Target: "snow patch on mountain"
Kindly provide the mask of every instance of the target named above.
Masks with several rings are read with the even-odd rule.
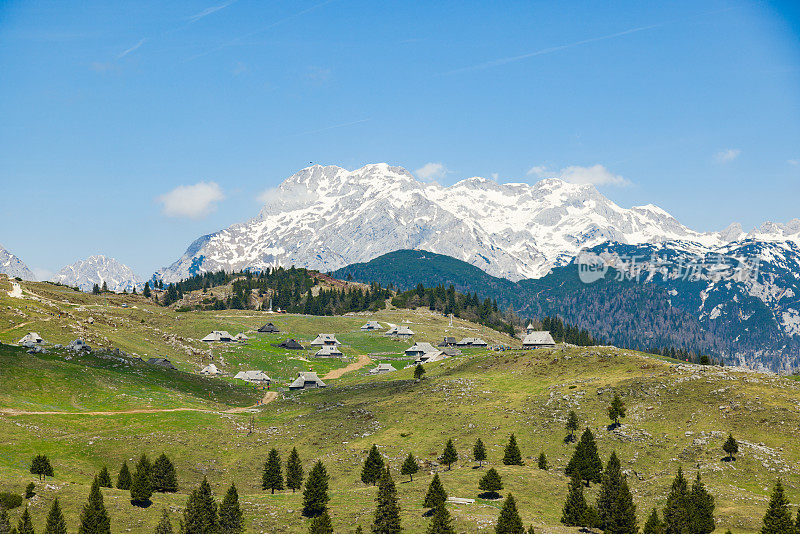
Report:
[[[609,241],[631,244],[665,241],[682,241],[701,248],[720,246],[727,241],[721,233],[699,233],[684,226],[668,213],[652,204],[626,209],[607,199],[593,185],[569,183],[558,179],[546,179],[532,185],[521,183],[501,184],[481,177],[468,178],[448,187],[416,180],[406,169],[375,163],[353,171],[334,166],[306,167],[263,195],[265,203],[257,217],[196,240],[178,261],[156,273],[155,278],[171,283],[200,272],[295,265],[328,272],[356,262],[365,262],[386,253],[404,249],[423,249],[464,260],[495,276],[516,280],[543,277],[552,267],[568,264],[579,250]]]
[[[36,277],[33,273],[21,259],[8,251],[0,244],[0,273],[5,274],[11,278],[18,277],[24,280],[35,281]]]
[[[115,259],[101,255],[93,255],[84,260],[80,260],[71,265],[66,266],[56,273],[52,281],[72,286],[76,286],[85,291],[91,291],[94,285],[102,286],[105,281],[109,290],[116,292],[131,291],[142,287],[142,282],[130,268]]]

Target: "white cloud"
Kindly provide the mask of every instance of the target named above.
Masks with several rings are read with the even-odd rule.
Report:
[[[529,169],[526,174],[529,176],[543,177],[549,174],[552,174],[547,168],[546,166],[541,165],[537,166],[534,166]]]
[[[796,166],[800,166],[800,160],[796,159],[789,159],[788,162],[791,165]]]
[[[726,150],[721,150],[715,154],[714,159],[719,163],[727,163],[736,159],[740,155],[741,151],[738,149],[724,149]]]
[[[415,170],[414,172],[418,178],[424,181],[432,181],[444,177],[448,171],[443,163],[429,162],[424,165],[420,168]]]
[[[578,184],[589,184],[597,186],[609,185],[620,186],[629,186],[631,182],[619,175],[614,174],[607,169],[603,165],[597,164],[590,167],[574,166],[569,166],[563,169],[558,173],[558,177],[565,181]]]
[[[209,7],[189,17],[190,22],[193,23],[207,16],[225,8],[232,4],[237,0],[230,0],[221,4]]]
[[[200,182],[193,185],[181,185],[171,191],[160,196],[156,199],[162,206],[162,213],[171,217],[201,218],[209,214],[216,208],[215,204],[224,199],[223,191],[216,182]]]
[[[117,57],[117,59],[120,59],[135,51],[143,45],[147,40],[147,38],[142,38],[141,40],[131,47],[127,49],[120,53]]]

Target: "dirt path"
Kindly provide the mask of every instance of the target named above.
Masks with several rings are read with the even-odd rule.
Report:
[[[231,408],[223,411],[199,408],[147,408],[113,411],[90,411],[76,412],[54,411],[27,411],[10,408],[0,409],[0,415],[16,416],[25,415],[80,415],[105,416],[131,414],[165,413],[170,412],[180,412],[184,411],[208,413],[241,413],[254,408],[270,403],[278,398],[278,393],[274,391],[267,391],[259,404],[247,407],[241,407]]]
[[[345,367],[333,370],[326,374],[322,379],[336,379],[347,373],[360,369],[369,364],[373,361],[366,355],[360,355],[357,361],[350,364]]]
[[[23,293],[20,284],[19,284],[15,282],[11,282],[12,284],[12,290],[7,292],[10,297],[17,298],[23,298]]]

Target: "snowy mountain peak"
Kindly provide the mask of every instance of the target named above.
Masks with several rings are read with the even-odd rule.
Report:
[[[21,259],[8,251],[0,245],[0,273],[5,274],[11,278],[18,277],[24,280],[35,281],[36,277],[33,273]]]
[[[63,268],[53,277],[52,281],[78,287],[84,291],[91,291],[95,283],[100,287],[105,282],[109,290],[117,292],[132,291],[135,287],[140,288],[142,284],[141,280],[136,276],[130,268],[115,259],[101,255],[93,255],[83,260],[79,260],[73,264]]]
[[[419,181],[405,169],[381,163],[367,165],[352,171],[335,166],[314,165],[301,170],[264,195],[264,205],[258,217],[196,240],[178,261],[155,274],[165,281],[176,281],[201,271],[225,269],[264,268],[279,265],[294,265],[329,271],[400,249],[424,249],[462,259],[494,275],[516,280],[543,276],[554,266],[566,264],[579,250],[608,240],[631,244],[672,240],[694,242],[706,246],[722,244],[719,234],[704,234],[688,229],[663,210],[651,204],[626,210],[608,199],[592,185],[571,183],[551,177],[531,185],[522,183],[501,184],[482,177],[467,178],[448,187]]]

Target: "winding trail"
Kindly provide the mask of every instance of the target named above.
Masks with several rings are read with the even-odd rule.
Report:
[[[357,361],[349,364],[343,368],[335,369],[327,373],[322,379],[336,379],[347,373],[360,369],[373,362],[368,355],[360,355]]]
[[[224,410],[216,410],[200,408],[190,408],[186,407],[176,408],[144,408],[114,411],[84,411],[78,412],[56,411],[27,411],[10,408],[4,408],[0,409],[0,415],[14,416],[35,415],[79,415],[102,416],[108,416],[130,414],[143,414],[156,413],[179,412],[223,413],[231,414],[238,413],[242,413],[248,410],[262,406],[271,402],[278,398],[278,393],[274,391],[267,391],[259,404],[246,407],[237,407]]]

